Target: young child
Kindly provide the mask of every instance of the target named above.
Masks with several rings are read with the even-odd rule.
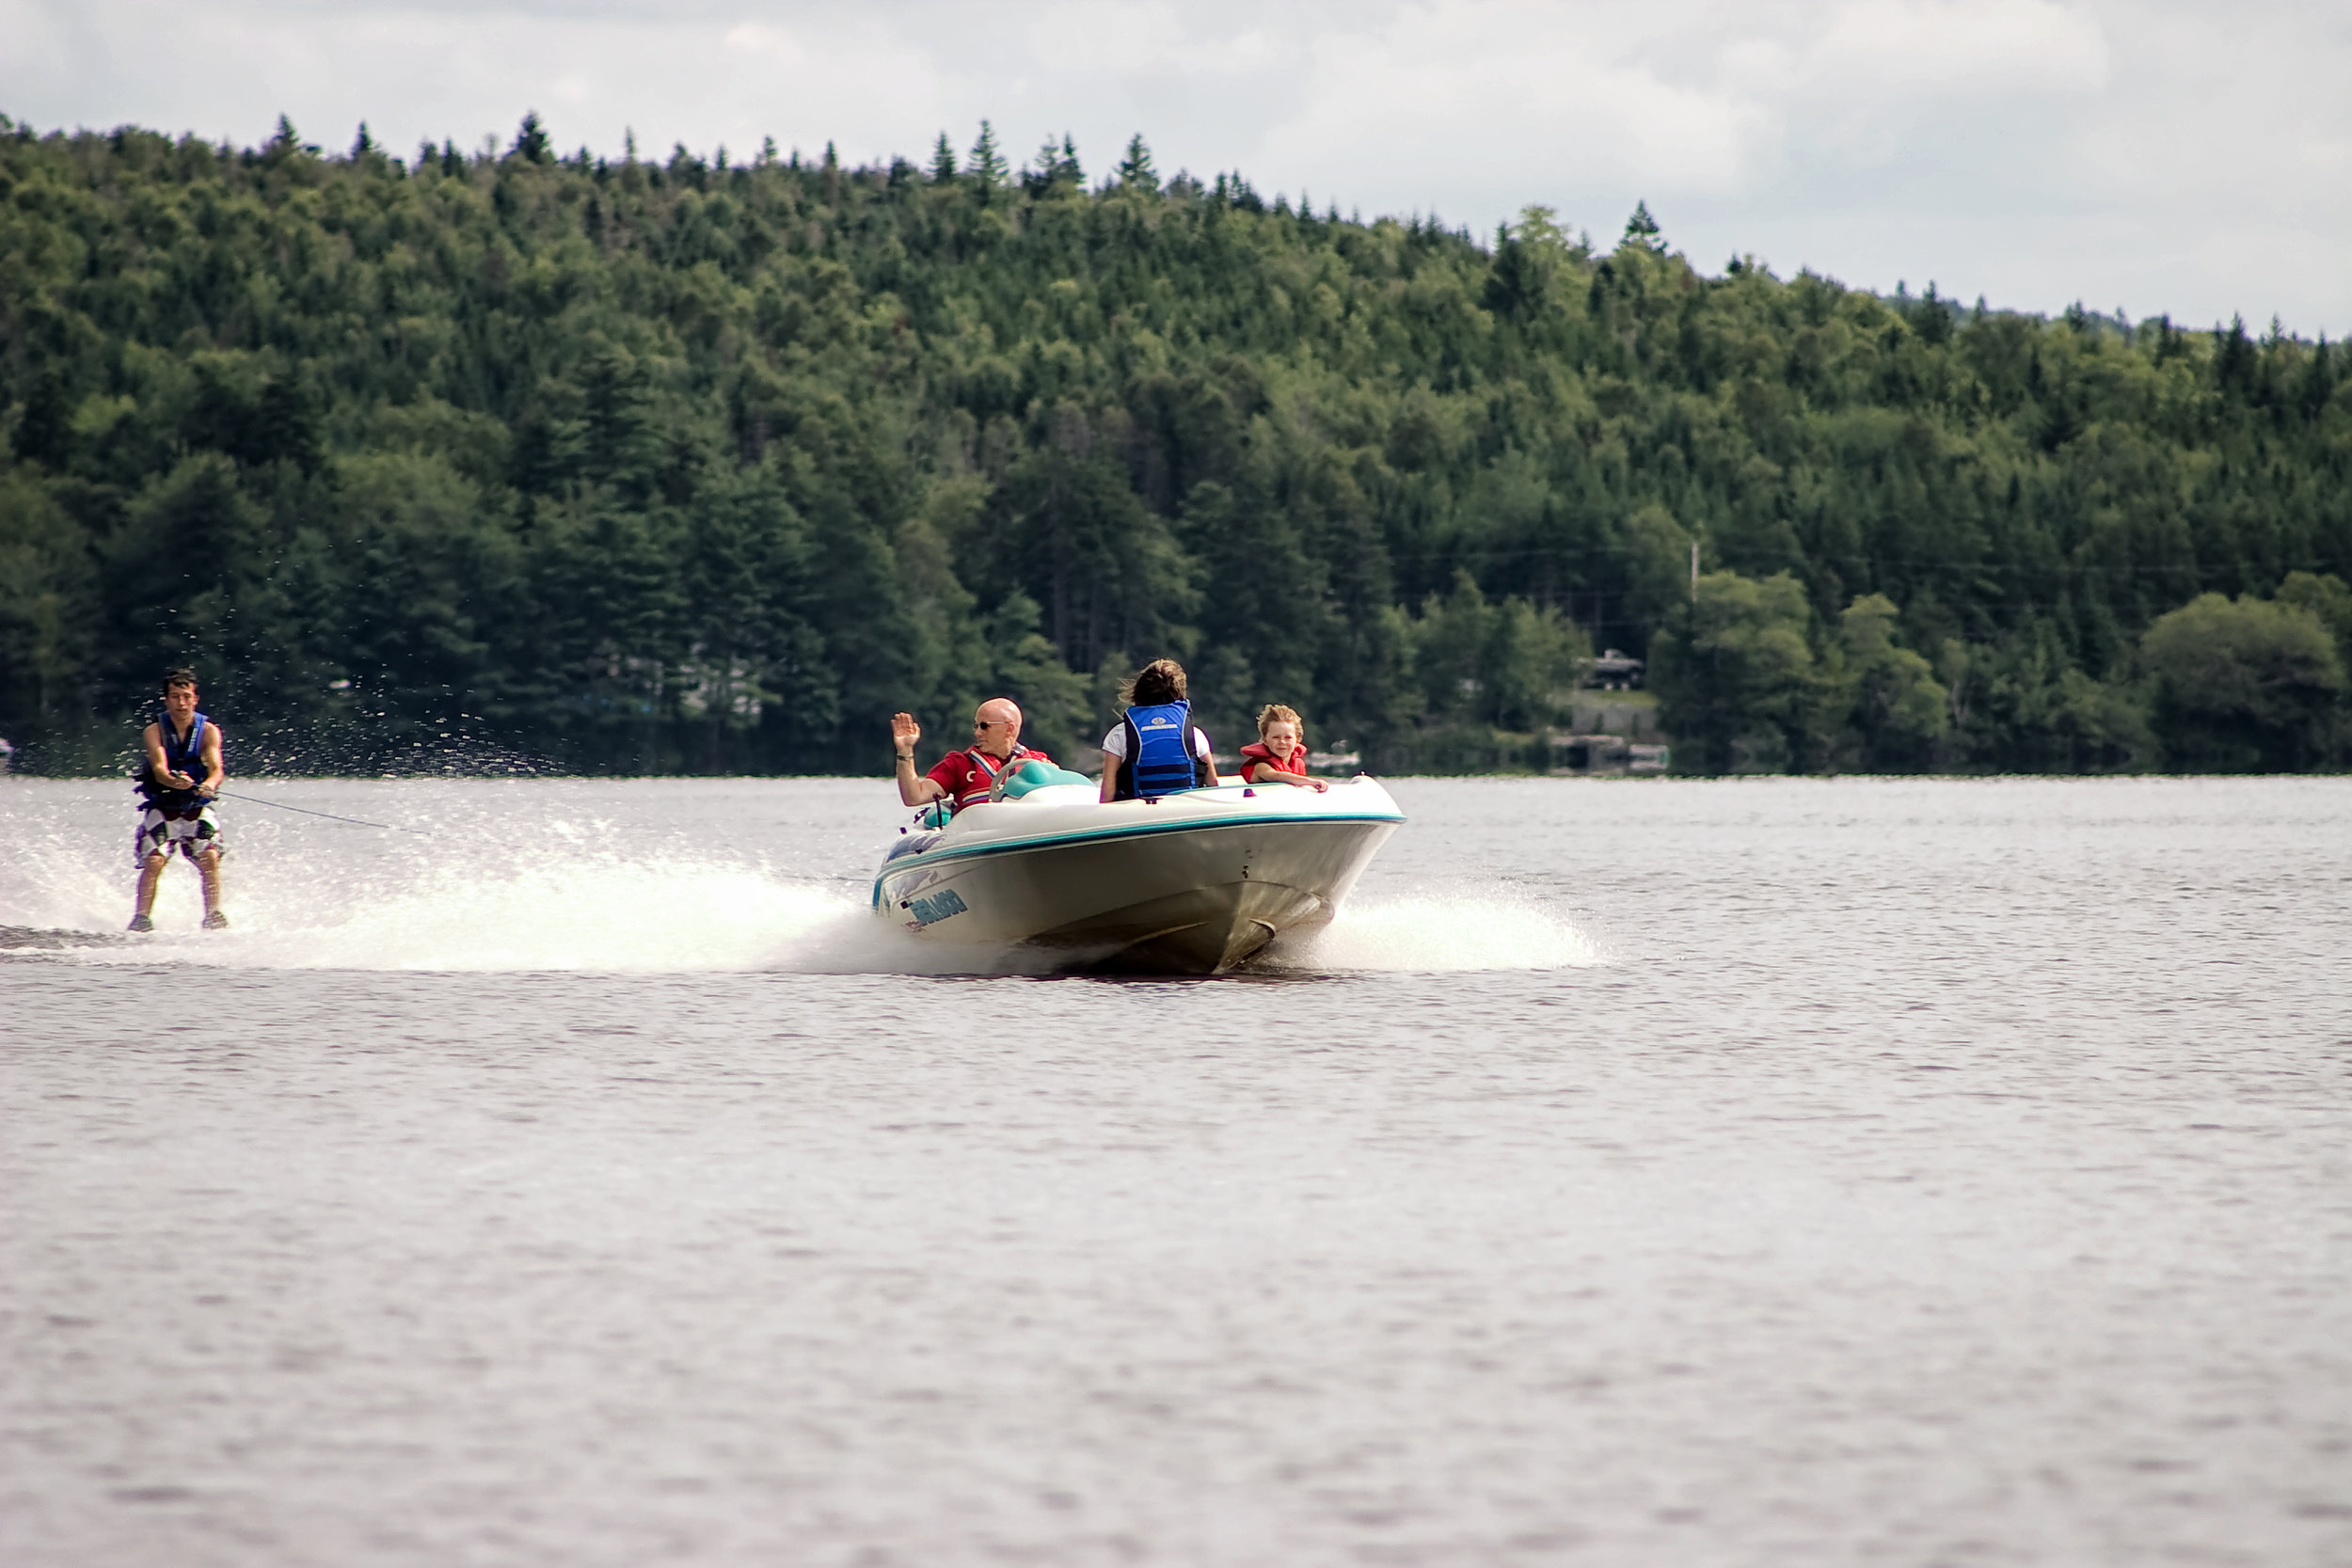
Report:
[[[1258,715],[1259,742],[1241,747],[1243,782],[1250,784],[1282,784],[1305,786],[1320,792],[1328,790],[1328,782],[1307,775],[1307,752],[1303,742],[1303,723],[1295,711],[1284,705],[1268,705]]]

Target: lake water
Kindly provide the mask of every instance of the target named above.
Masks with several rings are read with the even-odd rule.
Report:
[[[2352,780],[1396,782],[1409,816],[1327,938],[1260,975],[1187,983],[937,974],[862,907],[872,861],[901,817],[886,782],[242,782],[260,799],[399,825],[399,833],[230,802],[230,932],[199,933],[193,873],[172,870],[151,940],[0,957],[0,1557],[10,1568],[714,1564],[2263,1564],[2352,1563]],[[129,913],[129,797],[122,785],[0,780],[0,926],[118,932]]]

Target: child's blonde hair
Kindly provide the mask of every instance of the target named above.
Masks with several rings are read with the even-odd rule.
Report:
[[[1302,745],[1304,740],[1304,725],[1299,714],[1285,705],[1274,704],[1263,706],[1257,717],[1258,733],[1262,742],[1271,723],[1286,721],[1293,725]]]

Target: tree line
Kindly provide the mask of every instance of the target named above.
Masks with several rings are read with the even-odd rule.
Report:
[[[1101,733],[1123,673],[1164,653],[1184,659],[1211,733],[1232,744],[1261,702],[1303,710],[1312,741],[1391,768],[1488,769],[1540,760],[1596,648],[1642,654],[1683,768],[2058,770],[2342,767],[2352,758],[2352,395],[2333,344],[2071,312],[2052,321],[1901,290],[1886,298],[1740,258],[1709,277],[1670,247],[1644,208],[1607,249],[1534,206],[1489,237],[1419,216],[1364,221],[1224,175],[1163,177],[1140,136],[1092,182],[1066,135],[1014,168],[986,124],[970,150],[850,168],[832,153],[562,155],[533,115],[506,147],[319,150],[287,124],[258,149],[123,130],[45,135],[0,117],[0,728],[38,768],[109,766],[167,663],[194,663],[249,768],[817,772],[886,768],[888,712],[910,707],[942,738],[994,691],[1024,703],[1032,741],[1068,752]]]

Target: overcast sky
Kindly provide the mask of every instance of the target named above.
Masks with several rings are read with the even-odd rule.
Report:
[[[630,127],[644,150],[754,151],[764,135],[813,153],[831,139],[848,162],[923,157],[942,129],[963,150],[987,116],[1017,165],[1050,133],[1070,132],[1092,177],[1140,130],[1163,172],[1242,169],[1258,187],[1370,215],[1430,211],[1482,230],[1534,202],[1611,244],[1637,198],[1646,199],[1673,245],[1711,274],[1737,253],[1885,291],[1902,280],[1997,306],[2054,312],[2071,302],[2202,325],[2231,316],[2337,338],[2352,331],[2352,4],[2154,0],[1598,0],[1572,7],[1490,0],[992,4],[877,0],[815,5],[765,0],[0,0],[0,111],[42,129],[124,123],[257,143],[284,111],[308,139],[344,148],[359,120],[397,151],[428,137],[475,145],[538,108],[560,146],[616,155]]]

